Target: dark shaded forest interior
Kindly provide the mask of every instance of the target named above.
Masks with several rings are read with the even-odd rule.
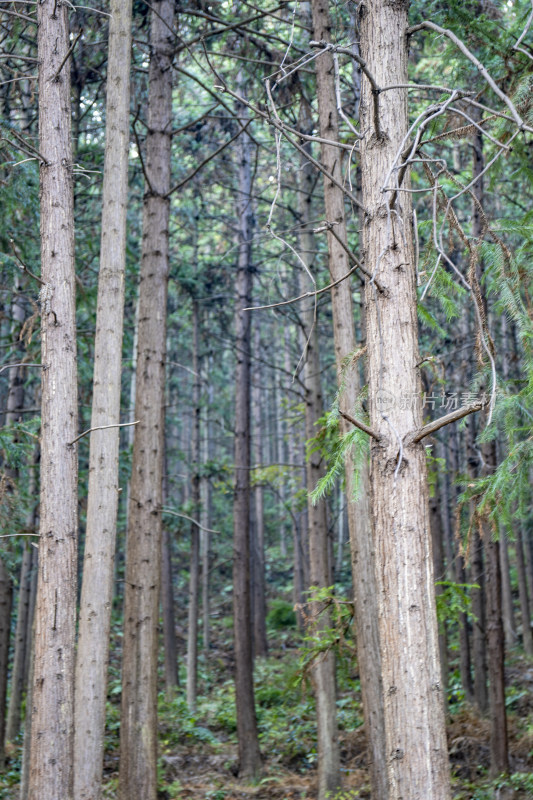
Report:
[[[9,800],[524,800],[533,797],[533,311],[531,294],[533,253],[533,0],[348,0],[344,4],[321,0],[111,0],[80,7],[67,0],[0,0],[0,797]]]

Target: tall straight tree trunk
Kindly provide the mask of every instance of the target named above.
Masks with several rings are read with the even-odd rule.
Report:
[[[488,703],[490,710],[490,770],[492,777],[509,770],[507,723],[505,701],[504,648],[500,556],[499,541],[494,538],[491,523],[484,517],[481,521],[481,531],[486,559],[485,601],[486,605],[486,645],[488,680]],[[483,137],[479,127],[474,135],[473,158],[473,175],[476,179],[472,189],[480,204],[473,203],[472,212],[472,235],[479,244],[485,232],[485,224],[481,217],[479,208],[484,202],[484,173]],[[497,467],[496,441],[481,442],[481,476],[491,475]],[[484,268],[483,260],[479,257],[475,266],[477,285],[481,285]],[[483,319],[488,320],[487,300],[483,296],[480,314]],[[481,412],[481,428],[486,424],[486,410]],[[481,110],[476,109],[477,120],[481,121],[482,114]]]
[[[378,438],[371,442],[372,517],[374,522],[375,562],[384,705],[387,774],[390,800],[447,800],[450,796],[448,757],[441,684],[429,515],[425,444],[409,442],[408,436],[422,427],[422,403],[403,404],[401,397],[420,398],[419,358],[411,194],[398,191],[391,211],[392,193],[382,191],[408,129],[407,92],[403,89],[392,89],[379,103],[379,128],[373,110],[378,97],[373,94],[368,79],[363,75],[361,105],[361,160],[364,262],[377,282],[366,282],[365,295],[367,334],[370,426]],[[361,55],[378,86],[407,84],[407,1],[377,0],[359,6]],[[408,174],[403,181],[409,187]]]
[[[172,77],[174,0],[154,0],[151,13],[148,119],[146,143],[146,174],[149,182],[145,190],[143,209],[143,229],[139,299],[138,351],[137,358],[135,416],[139,423],[135,426],[127,540],[123,647],[119,793],[120,800],[130,800],[134,797],[155,800],[157,791],[157,657],[161,540],[161,523],[164,422],[169,210],[172,106]]]
[[[235,424],[235,465],[233,567],[233,592],[236,704],[240,775],[247,779],[255,778],[259,772],[261,764],[256,721],[253,678],[250,562],[250,396],[251,326],[250,313],[243,310],[251,305],[252,291],[252,253],[251,240],[253,228],[251,142],[247,133],[242,133],[239,139],[239,192],[238,209],[239,243],[237,273],[235,317],[236,375]],[[244,109],[239,105],[239,116],[244,117]],[[242,86],[242,74],[238,80]]]
[[[381,800],[387,799],[386,756],[384,748],[384,720],[377,613],[377,595],[373,568],[374,549],[369,500],[370,491],[367,461],[359,467],[360,499],[355,503],[352,495],[355,478],[355,464],[350,454],[345,463],[347,494],[347,506],[354,594],[356,641],[366,730],[371,754],[371,781],[373,794]],[[343,387],[340,399],[341,410],[351,412],[360,391],[358,365],[349,364],[351,354],[355,354],[356,344],[350,279],[336,285],[331,292],[336,366],[338,387]],[[346,218],[342,191],[325,178],[324,183],[324,197],[327,222],[335,226],[328,234],[329,268],[332,281],[338,280],[347,274],[351,265],[343,244],[347,243]],[[323,53],[316,61],[316,67],[320,136],[331,141],[339,141],[339,132],[334,65],[331,53]],[[314,38],[320,41],[331,41],[331,25],[328,0],[311,0]],[[321,144],[321,159],[326,168],[342,183],[340,150],[334,146]],[[340,426],[343,435],[351,428],[348,422],[341,417]]]
[[[517,565],[517,571],[522,628],[523,644],[526,655],[530,657],[533,656],[533,638],[531,628],[531,623],[530,600],[528,596],[528,592],[526,568],[523,545],[525,536],[525,527],[523,521],[518,521],[516,532],[516,539],[515,546]]]
[[[41,229],[41,338],[42,392],[39,572],[35,624],[35,646],[29,800],[70,800],[73,795],[74,698],[74,673],[77,584],[77,488],[78,470],[77,445],[72,443],[77,435],[77,387],[74,240],[70,96],[70,63],[65,60],[70,49],[68,7],[49,0],[38,4],[39,110],[39,149],[43,159],[40,166]]]
[[[187,703],[190,710],[195,712],[197,696],[198,650],[198,620],[199,608],[200,532],[196,523],[191,524],[191,539],[188,616],[187,663]],[[201,411],[200,402],[199,343],[199,310],[197,301],[193,300],[193,386],[193,415],[191,453],[192,472],[191,481],[191,498],[194,518],[198,519],[200,512],[200,459],[201,455],[200,426]]]
[[[20,727],[22,697],[24,689],[24,672],[25,650],[30,646],[30,642],[27,638],[27,621],[29,610],[31,583],[32,545],[25,542],[22,560],[18,598],[17,614],[10,694],[5,737],[7,741],[12,742],[18,734]]]
[[[172,543],[167,526],[163,524],[161,540],[161,601],[163,636],[165,687],[167,699],[171,700],[179,683],[177,656],[177,642],[175,626],[175,618],[172,563]],[[168,440],[165,438],[164,447],[163,505],[168,500]]]
[[[502,579],[502,601],[505,645],[507,652],[517,643],[517,638],[511,582],[508,536],[502,524],[500,530],[500,563]],[[509,377],[509,362],[511,339],[509,335],[507,317],[503,314],[500,320],[503,356],[502,361],[502,375],[504,383],[507,384]]]
[[[31,628],[28,623],[31,613],[32,590],[33,568],[32,570],[34,548],[29,542],[25,541],[21,566],[13,659],[11,674],[11,684],[5,736],[6,741],[13,741],[19,733],[21,718],[22,695],[27,684],[27,673],[25,666],[31,644]],[[30,472],[28,493],[31,498],[35,496],[37,485],[36,475],[38,456],[38,446],[34,453],[34,462]],[[34,506],[27,516],[26,523],[28,530],[36,530],[37,508]],[[9,411],[6,416],[9,421]],[[22,392],[21,401],[24,393]]]
[[[461,677],[461,684],[465,694],[465,698],[468,703],[474,704],[474,693],[471,668],[471,653],[468,618],[466,612],[460,612],[459,617],[459,669]],[[458,475],[461,470],[459,456],[459,438],[456,424],[450,426],[453,430],[452,444],[450,448],[450,470],[453,475]],[[457,583],[463,584],[468,583],[463,555],[458,551],[455,556],[453,563],[453,580]],[[452,492],[452,504],[457,503],[459,491],[457,485]],[[455,530],[456,542],[460,539],[460,532]],[[460,522],[456,519],[458,528]]]
[[[98,800],[101,796],[110,622],[112,605],[117,514],[119,494],[119,427],[91,431],[90,441],[88,502],[76,667],[75,706],[75,797],[79,800]],[[131,20],[131,0],[112,0],[110,8],[108,69],[106,115],[106,139],[102,207],[102,226],[96,324],[91,429],[120,422],[122,346],[128,181]]]
[[[340,784],[340,760],[336,711],[336,690],[335,657],[333,651],[320,656],[313,665],[311,675],[316,701],[317,729],[318,799],[322,800],[338,791]],[[329,556],[327,508],[325,499],[321,498],[315,504],[309,496],[325,473],[325,466],[320,452],[315,450],[307,459],[306,471],[308,502],[310,573],[310,584],[320,589],[331,586],[331,565]],[[314,298],[303,302],[301,316],[306,343],[304,368],[305,422],[306,441],[316,436],[316,424],[324,411],[321,384],[318,334]],[[314,243],[312,230],[310,225],[312,196],[314,177],[310,162],[302,156],[298,197],[299,224],[300,228],[299,239],[301,257],[307,267],[312,269]],[[320,637],[320,631],[331,626],[331,619],[328,612],[317,602],[312,604],[310,634]],[[309,279],[304,271],[300,270],[300,295],[309,290]],[[303,120],[309,116],[303,99],[300,110],[300,129],[310,128]]]
[[[266,598],[265,575],[264,530],[264,487],[260,481],[254,488],[255,524],[253,528],[252,555],[254,596],[253,601],[253,628],[254,650],[255,656],[265,657],[268,653],[268,646],[266,626]],[[254,352],[256,359],[255,380],[252,389],[252,402],[253,432],[255,443],[253,450],[255,464],[262,467],[264,455],[262,413],[261,372],[259,359],[261,354],[260,329],[258,323],[254,332]]]
[[[209,476],[203,476],[201,488],[202,506],[202,523],[204,528],[201,532],[202,589],[203,640],[204,653],[208,654],[210,646],[210,601],[209,592],[210,584],[209,577],[210,567],[209,563],[210,555],[210,537],[212,502],[212,491]],[[213,434],[212,413],[214,406],[214,386],[211,380],[212,355],[208,354],[206,376],[208,381],[206,417],[204,428],[204,463],[213,460]]]
[[[4,767],[5,759],[4,737],[6,714],[6,703],[8,676],[8,664],[10,633],[12,598],[13,590],[11,578],[2,560],[0,558],[0,769]]]
[[[179,683],[177,659],[177,644],[175,630],[174,599],[172,567],[172,552],[170,536],[167,527],[163,524],[162,532],[161,577],[161,599],[163,623],[164,660],[165,687],[167,699],[171,699]]]

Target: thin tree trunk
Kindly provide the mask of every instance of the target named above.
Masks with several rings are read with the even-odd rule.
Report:
[[[503,620],[506,651],[510,649],[516,645],[517,638],[511,584],[509,552],[509,545],[506,533],[502,526],[500,529],[500,563],[502,582],[502,598]]]
[[[516,644],[517,638],[511,583],[508,539],[503,524],[500,528],[500,562],[502,581],[502,599],[505,646],[507,651]],[[502,362],[502,377],[506,385],[509,378],[509,360],[511,339],[509,335],[507,317],[503,314],[500,321],[501,329],[503,357]]]
[[[194,522],[191,526],[191,546],[189,584],[187,662],[187,703],[190,710],[194,712],[196,708],[197,692],[198,652],[199,579],[200,561],[200,531]],[[199,343],[199,315],[198,302],[193,300],[193,409],[191,456],[192,471],[191,482],[191,498],[194,518],[197,519],[200,513],[200,459],[201,455],[200,426],[200,417],[201,413],[200,402]]]
[[[239,203],[238,208],[239,242],[235,313],[236,377],[235,421],[235,459],[233,590],[236,705],[239,754],[239,771],[242,778],[251,779],[257,777],[261,764],[256,721],[253,678],[250,577],[250,380],[250,313],[242,310],[251,305],[252,283],[251,241],[253,226],[252,197],[251,141],[247,133],[242,133],[239,140]],[[239,116],[245,117],[244,109],[239,105]],[[238,80],[242,87],[242,74]]]
[[[322,800],[336,793],[340,786],[340,760],[336,711],[336,691],[335,654],[331,651],[318,657],[312,667],[311,676],[316,699],[317,729],[318,797]],[[316,423],[324,411],[320,375],[319,347],[315,308],[313,300],[306,300],[301,310],[301,315],[306,342],[304,373],[306,441],[316,436]],[[321,498],[315,504],[309,497],[308,504],[310,566],[310,584],[320,589],[330,586],[331,567],[329,553],[327,509],[325,498]],[[314,177],[309,160],[301,160],[298,199],[299,222],[300,228],[299,238],[301,257],[312,272],[313,235],[310,227],[312,194]],[[306,468],[308,497],[325,473],[325,466],[320,452],[316,450],[308,456]],[[310,634],[319,637],[321,631],[331,626],[331,617],[322,604],[314,602],[311,607],[311,619]],[[305,293],[309,288],[307,274],[300,270],[300,294]],[[304,128],[303,117],[306,109],[302,102],[300,113],[300,127]]]
[[[114,563],[119,490],[119,444],[120,428],[92,430],[90,438],[88,506],[79,619],[78,649],[76,658],[74,784],[76,800],[97,800],[101,797],[110,623],[114,586]],[[120,421],[125,262],[126,258],[126,221],[128,197],[128,181],[131,20],[131,0],[112,0],[110,8],[108,71],[106,113],[107,119],[102,208],[102,226],[96,324],[91,429]]]
[[[125,588],[119,791],[121,800],[137,797],[146,800],[155,800],[157,791],[157,657],[161,538],[161,521],[164,423],[169,206],[172,106],[172,76],[174,4],[171,0],[153,0],[151,15],[148,120],[146,143],[146,170],[150,185],[146,186],[143,209],[143,230],[139,300],[139,317],[135,415],[140,423],[135,426],[127,540]]]
[[[481,530],[486,558],[485,600],[486,606],[486,645],[489,686],[488,691],[488,702],[490,710],[490,753],[491,757],[490,770],[492,777],[509,770],[507,723],[505,701],[504,649],[499,541],[493,538],[493,533],[489,520],[484,517],[481,521]],[[483,151],[483,137],[479,127],[474,135],[473,158],[473,175],[476,179],[472,189],[480,205],[473,203],[472,210],[472,233],[476,240],[480,241],[485,231],[485,224],[481,216],[480,209],[484,202],[484,183],[483,174],[485,166]],[[492,475],[498,466],[495,441],[481,442],[481,476]],[[480,286],[484,267],[482,259],[478,259],[476,266],[476,280]],[[487,299],[483,298],[482,318],[488,319]],[[486,425],[486,410],[481,411],[481,429]],[[481,122],[482,111],[475,109],[476,122]]]
[[[369,502],[370,492],[368,465],[366,458],[358,467],[359,472],[360,498],[356,503],[353,499],[353,489],[356,477],[356,466],[350,453],[345,462],[347,494],[347,507],[354,595],[356,640],[366,732],[371,754],[371,782],[373,794],[381,800],[387,799],[385,736],[377,610],[377,596],[374,572],[374,546]],[[344,280],[331,291],[337,380],[339,388],[343,387],[340,400],[342,411],[352,411],[360,390],[358,366],[346,363],[356,348],[350,280]],[[346,221],[343,192],[329,180],[324,180],[324,193],[326,219],[336,227],[328,235],[329,267],[332,282],[338,280],[347,274],[351,266],[346,251],[341,243],[347,243]],[[316,61],[320,135],[331,141],[338,141],[339,135],[334,66],[331,53],[323,53]],[[323,0],[311,0],[314,39],[331,41],[331,25],[328,3]],[[339,182],[343,181],[338,148],[322,144],[321,149],[321,161]],[[344,435],[350,429],[350,424],[342,417],[339,428]]]
[[[43,160],[40,167],[41,189],[41,332],[42,400],[39,570],[35,624],[35,643],[29,800],[70,800],[73,795],[74,691],[75,635],[77,591],[77,445],[72,443],[78,434],[75,295],[74,232],[70,100],[70,64],[63,65],[70,47],[67,6],[46,0],[37,6],[39,75],[39,149]]]
[[[28,677],[28,690],[26,700],[26,705],[27,709],[26,714],[24,730],[24,738],[21,761],[20,789],[19,796],[19,800],[28,800],[29,792],[30,770],[30,756],[32,732],[32,715],[30,710],[32,709],[34,668],[35,630],[33,626],[30,635],[29,670]]]
[[[6,703],[8,676],[8,664],[12,600],[13,590],[11,578],[2,560],[0,558],[0,769],[4,768],[5,758],[4,737],[6,713]]]
[[[486,566],[487,616],[487,648],[489,683],[489,699],[491,723],[490,746],[491,761],[490,772],[493,777],[509,770],[508,741],[505,699],[504,652],[504,639],[501,610],[501,579],[499,553],[499,544],[498,540],[488,539],[486,546],[487,562]],[[490,537],[490,529],[487,524],[487,532]]]
[[[260,481],[254,488],[255,514],[255,519],[252,562],[254,571],[253,631],[255,656],[264,657],[268,654],[268,645],[266,627],[266,598],[265,575],[264,532],[264,487]],[[255,382],[252,388],[252,403],[253,425],[255,443],[254,450],[254,462],[261,467],[263,463],[264,452],[263,443],[261,380],[260,362],[256,361],[257,367],[255,371]],[[254,347],[255,355],[258,359],[261,353],[260,330],[257,324],[254,335]]]
[[[533,656],[533,638],[531,628],[531,623],[530,600],[528,596],[526,569],[523,544],[525,531],[525,527],[522,521],[518,521],[516,528],[516,537],[515,548],[516,554],[519,597],[522,625],[522,633],[524,650],[527,656]]]
[[[459,615],[459,667],[462,685],[466,700],[469,704],[474,704],[474,694],[471,665],[471,652],[469,632],[469,621],[466,613],[462,612]],[[468,582],[463,555],[458,551],[455,555],[453,563],[453,580],[457,583],[464,584]],[[451,459],[451,470],[453,475],[458,475],[461,470],[459,460],[459,438],[457,434],[457,425],[453,424],[453,445],[450,449]],[[459,492],[457,486],[452,497],[456,504]],[[456,531],[456,540],[459,540],[459,531]]]
[[[443,587],[438,584],[446,579],[444,561],[443,534],[441,520],[440,509],[441,499],[439,493],[437,481],[434,490],[434,495],[430,499],[430,518],[433,558],[435,582],[436,580],[435,591],[436,597],[440,596],[443,591]],[[447,709],[448,665],[447,637],[446,632],[446,623],[444,620],[439,627],[439,649],[443,695],[443,702],[445,710]]]
[[[404,88],[391,90],[379,104],[379,130],[373,113],[377,99],[363,75],[361,105],[361,159],[364,262],[377,281],[365,284],[370,424],[378,439],[371,442],[372,517],[374,521],[376,582],[383,685],[387,771],[390,800],[428,800],[447,800],[450,796],[448,756],[442,696],[429,517],[425,444],[421,443],[406,444],[406,437],[422,427],[421,403],[401,404],[401,397],[420,398],[419,358],[411,195],[403,191],[393,195],[382,190],[408,129],[407,93]],[[359,7],[361,55],[378,85],[407,84],[407,2],[376,1]],[[409,188],[409,175],[404,176],[404,185]],[[378,292],[377,282],[388,291]]]
[[[177,658],[177,647],[175,627],[173,580],[172,571],[172,554],[171,541],[167,527],[163,524],[162,532],[161,577],[161,599],[163,623],[164,660],[165,687],[167,699],[171,699],[179,682]]]
[[[293,541],[293,573],[294,577],[293,592],[293,599],[296,609],[298,629],[303,630],[304,622],[304,617],[302,609],[304,602],[305,581],[304,576],[304,554],[302,540],[302,515],[296,508],[295,496],[301,485],[300,472],[293,465],[291,475],[291,510]],[[290,329],[287,325],[284,332],[284,367],[287,377],[287,395],[292,389],[290,347]],[[296,443],[298,433],[297,424],[293,420],[293,424],[288,426],[288,456],[289,464],[296,465],[298,454]]]
[[[32,668],[34,653],[33,641],[34,631],[34,622],[36,603],[38,576],[38,566],[39,554],[38,547],[32,547],[30,592],[28,616],[26,623],[26,637],[28,642],[28,646],[25,650],[24,667],[24,683],[27,687],[25,727],[28,727],[28,721],[31,716],[31,704],[28,700],[31,688],[30,672]],[[34,527],[36,531],[39,529],[39,510],[37,505],[34,517]]]
[[[485,591],[484,547],[477,528],[472,532],[470,577],[471,583],[480,587],[472,590],[472,612],[474,616],[473,629],[473,655],[474,677],[474,696],[476,704],[482,713],[486,713],[488,709],[487,672],[486,636]]]
[[[20,730],[22,696],[24,689],[24,666],[26,649],[30,647],[30,639],[26,637],[28,632],[27,621],[29,613],[32,571],[32,544],[25,543],[21,567],[14,649],[9,703],[6,730],[6,741],[13,742]]]
[[[210,602],[209,591],[210,583],[209,579],[210,565],[210,537],[211,519],[212,491],[209,477],[205,475],[202,479],[201,489],[202,505],[202,512],[201,519],[204,529],[201,533],[202,588],[203,641],[204,652],[208,654],[210,646]],[[214,386],[210,379],[212,363],[212,356],[208,355],[206,375],[209,382],[207,392],[207,417],[204,428],[204,463],[210,461],[213,456],[213,438],[212,413],[214,413]]]

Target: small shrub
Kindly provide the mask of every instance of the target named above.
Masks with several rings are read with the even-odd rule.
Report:
[[[291,604],[281,599],[272,601],[270,610],[267,616],[267,623],[268,627],[275,630],[279,630],[296,627],[297,621],[295,612]]]

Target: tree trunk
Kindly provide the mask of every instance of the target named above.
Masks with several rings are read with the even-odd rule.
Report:
[[[70,800],[73,795],[74,698],[74,674],[77,585],[77,445],[72,443],[78,434],[75,295],[74,232],[70,103],[70,63],[64,63],[70,47],[67,6],[45,0],[38,4],[39,108],[39,149],[43,159],[40,168],[41,190],[41,327],[42,398],[39,574],[37,594],[29,795],[30,800]]]
[[[174,4],[171,0],[154,0],[151,13],[148,121],[146,144],[146,170],[149,182],[145,189],[139,302],[138,354],[137,358],[135,416],[139,423],[135,426],[126,557],[120,753],[119,796],[122,800],[138,797],[144,800],[155,800],[157,789],[157,657],[161,538],[161,520],[164,424],[169,205],[172,107],[172,76]]]
[[[474,695],[475,701],[480,711],[485,714],[488,708],[486,644],[485,585],[484,550],[483,543],[477,529],[472,532],[471,550],[472,554],[470,573],[471,584],[475,584],[480,588],[472,590],[472,612],[475,618],[473,625],[473,655],[474,677]]]
[[[317,726],[318,798],[322,800],[336,793],[340,786],[340,760],[336,711],[336,690],[335,653],[331,651],[320,655],[312,666],[311,675],[316,701]],[[308,498],[310,573],[310,585],[321,589],[331,585],[331,569],[328,534],[327,505],[324,497],[314,503],[309,496],[325,473],[325,467],[320,451],[309,453],[306,466]],[[321,386],[319,349],[315,302],[314,298],[302,302],[301,315],[306,343],[304,374],[306,441],[314,438],[317,432],[316,425],[324,410]],[[299,238],[301,258],[312,272],[313,235],[310,224],[312,195],[314,177],[310,162],[302,158],[298,203],[300,233]],[[311,604],[311,617],[310,634],[319,637],[321,631],[331,627],[331,618],[323,604],[315,602]],[[306,273],[300,269],[300,295],[309,290],[309,281]],[[303,100],[300,111],[300,129],[309,128],[302,121],[306,110]]]
[[[433,556],[434,574],[436,583],[435,588],[435,593],[437,597],[443,593],[443,587],[437,584],[446,579],[444,563],[443,533],[442,529],[440,511],[440,497],[437,483],[434,489],[434,494],[430,499],[430,522]],[[446,623],[444,620],[439,627],[439,654],[440,658],[444,708],[447,709],[448,665],[447,636],[446,633]]]
[[[345,464],[347,495],[347,507],[354,595],[356,641],[366,730],[371,754],[371,781],[373,794],[382,800],[387,799],[386,766],[386,754],[384,748],[384,723],[377,613],[377,595],[373,568],[374,548],[369,503],[370,490],[367,460],[359,467],[360,500],[354,502],[352,494],[356,476],[356,466],[352,456],[348,454]],[[339,388],[343,387],[340,400],[341,410],[350,412],[356,402],[360,389],[358,366],[347,363],[356,350],[351,284],[349,279],[341,282],[331,291],[337,381]],[[335,234],[328,232],[329,268],[332,282],[338,280],[347,274],[351,266],[345,249],[341,243],[347,244],[346,218],[343,192],[328,180],[324,180],[324,193],[326,220],[334,226]],[[316,69],[320,134],[323,138],[338,142],[339,134],[334,65],[331,53],[324,53],[316,61]],[[311,0],[314,39],[331,41],[331,24],[327,0]],[[338,147],[321,144],[321,161],[340,183],[343,179]],[[339,428],[344,435],[351,427],[342,417]]]
[[[171,700],[175,689],[179,684],[177,658],[177,646],[175,630],[174,599],[173,587],[171,542],[167,527],[163,524],[162,529],[161,581],[161,599],[163,623],[165,687],[167,699]]]
[[[264,657],[268,654],[268,645],[266,627],[266,598],[265,575],[264,532],[264,487],[260,481],[254,488],[255,514],[252,560],[254,575],[253,625],[254,651],[255,656]],[[261,376],[260,363],[258,360],[255,372],[255,382],[252,389],[253,426],[255,443],[254,450],[254,461],[260,468],[263,464],[264,451],[263,444],[263,436],[261,390]],[[258,324],[254,334],[254,346],[255,356],[259,359],[261,351],[260,331]]]
[[[0,558],[0,769],[4,768],[5,760],[4,738],[6,711],[6,703],[8,676],[8,664],[10,633],[12,598],[13,590],[11,578],[2,560]]]
[[[518,521],[516,529],[516,541],[515,545],[517,564],[517,569],[520,609],[521,613],[523,644],[526,655],[530,657],[533,656],[533,638],[531,628],[531,624],[530,601],[528,595],[526,568],[523,544],[525,536],[525,527],[522,521]]]
[[[119,427],[91,431],[90,442],[88,500],[76,667],[74,783],[76,800],[100,800],[102,779],[110,622],[114,587],[114,569],[116,529],[119,494]],[[102,224],[95,341],[91,429],[120,422],[125,261],[126,257],[126,220],[128,197],[128,181],[131,18],[131,1],[112,0],[110,8],[108,71],[106,113],[106,140],[102,208]]]
[[[200,562],[199,557],[200,532],[198,527],[194,522],[191,526],[191,546],[189,584],[187,660],[187,703],[190,711],[194,712],[196,708],[197,692],[198,650],[199,579]],[[198,302],[193,299],[193,413],[191,453],[192,474],[191,479],[191,498],[194,518],[198,519],[200,512],[200,418],[201,411],[200,404],[199,342],[199,315]]]
[[[26,649],[30,647],[30,640],[27,636],[28,632],[27,621],[29,614],[32,571],[32,544],[25,544],[22,559],[15,636],[15,643],[12,670],[10,695],[6,729],[6,741],[13,742],[20,731],[21,709],[22,697],[25,685],[24,680],[24,666]]]
[[[486,648],[489,685],[488,692],[488,705],[490,709],[490,749],[491,759],[490,770],[492,777],[509,770],[507,725],[505,701],[504,650],[504,636],[502,616],[502,604],[499,541],[494,539],[490,521],[485,517],[481,521],[481,537],[484,543],[486,574],[485,588],[486,620]],[[485,232],[485,225],[480,210],[484,202],[484,185],[483,174],[485,166],[483,151],[483,137],[479,127],[474,135],[473,158],[473,176],[477,179],[472,188],[480,204],[472,203],[472,233],[475,241],[480,242]],[[491,475],[496,470],[497,464],[496,445],[494,441],[481,442],[481,477]],[[484,269],[483,259],[478,259],[476,265],[476,280],[480,286]],[[488,320],[488,310],[486,300],[483,296],[481,315],[483,319]],[[480,422],[481,430],[486,424],[486,410],[480,413]],[[476,121],[481,121],[482,111],[476,108],[475,115]]]
[[[202,506],[202,523],[205,530],[201,531],[202,590],[203,640],[204,653],[208,654],[210,646],[210,602],[209,591],[210,583],[209,579],[210,567],[210,535],[211,521],[212,491],[209,476],[203,476],[201,488]],[[213,460],[213,434],[212,415],[214,411],[214,386],[210,379],[212,364],[212,355],[209,354],[206,373],[208,381],[206,418],[204,429],[204,463]]]
[[[407,192],[390,193],[382,191],[408,129],[407,95],[405,89],[392,89],[379,104],[379,130],[375,127],[374,104],[379,98],[372,93],[368,79],[363,76],[361,104],[361,159],[364,262],[376,281],[368,281],[365,288],[368,360],[370,424],[378,439],[371,442],[372,517],[374,522],[378,614],[383,684],[387,770],[390,800],[428,800],[447,800],[450,796],[448,757],[442,697],[429,518],[425,444],[409,442],[408,436],[423,427],[421,403],[402,403],[400,398],[420,398],[419,359],[411,195]],[[407,2],[377,1],[360,6],[361,55],[378,86],[407,83]],[[378,292],[377,282],[387,291]],[[407,173],[403,183],[410,188]]]
[[[236,707],[239,754],[239,773],[243,778],[254,779],[258,775],[261,764],[256,721],[253,678],[250,575],[250,412],[250,313],[242,310],[251,305],[252,290],[251,240],[253,231],[251,141],[247,133],[242,133],[239,139],[239,195],[238,208],[239,242],[236,291],[235,322],[236,370],[235,435],[234,545],[233,566],[233,589]],[[245,117],[244,109],[239,105],[239,117]]]
[[[502,580],[502,604],[505,645],[507,651],[516,645],[517,638],[511,584],[509,553],[509,546],[506,532],[501,525],[500,532],[500,564]]]

